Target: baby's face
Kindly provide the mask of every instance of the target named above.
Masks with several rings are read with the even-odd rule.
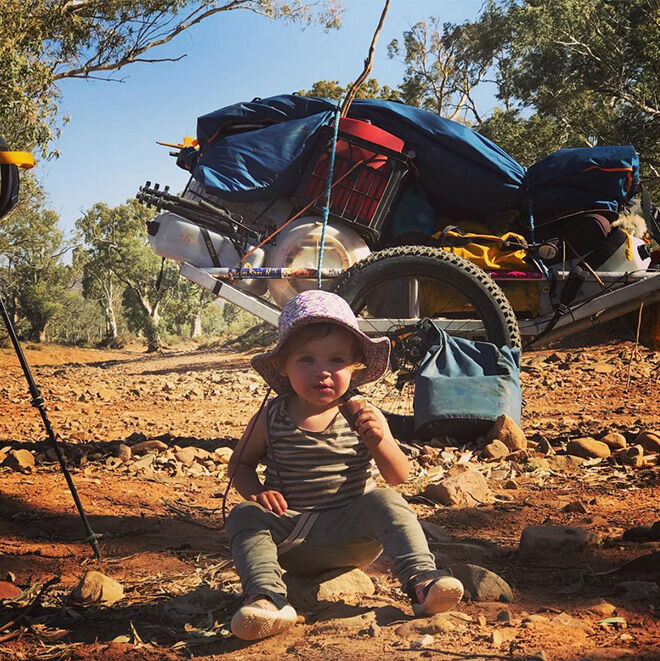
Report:
[[[300,344],[286,357],[280,370],[280,374],[287,376],[294,391],[303,399],[317,407],[331,404],[342,396],[348,390],[355,367],[353,335],[348,331],[338,328],[325,337],[312,339]]]

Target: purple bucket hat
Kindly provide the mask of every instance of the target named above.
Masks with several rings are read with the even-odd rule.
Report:
[[[278,342],[273,349],[254,356],[250,364],[279,395],[292,391],[289,379],[279,373],[274,361],[287,338],[295,331],[306,325],[314,323],[335,323],[354,334],[359,340],[363,355],[365,367],[354,372],[351,381],[351,386],[357,386],[378,380],[386,372],[389,363],[390,341],[385,337],[371,339],[359,329],[357,319],[345,300],[335,294],[321,290],[308,290],[291,299],[283,308],[279,319],[278,330]]]

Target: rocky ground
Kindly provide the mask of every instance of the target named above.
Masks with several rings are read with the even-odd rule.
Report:
[[[29,347],[26,352],[94,531],[100,535],[101,561],[94,560],[55,455],[45,442],[39,412],[30,406],[23,374],[11,349],[0,349],[0,582],[0,649],[0,659],[164,659],[195,658],[416,659],[660,659],[660,532],[659,513],[660,353],[609,339],[588,347],[527,352],[523,360],[524,415],[522,431],[505,423],[477,443],[459,447],[414,443],[405,448],[413,457],[413,476],[400,490],[417,512],[439,563],[450,565],[467,586],[466,598],[453,613],[416,621],[384,558],[362,572],[320,577],[317,582],[291,580],[291,594],[300,616],[298,625],[282,636],[248,645],[232,638],[226,626],[241,591],[227,551],[221,513],[228,454],[265,391],[248,369],[249,354],[215,349],[146,354],[51,347]]]

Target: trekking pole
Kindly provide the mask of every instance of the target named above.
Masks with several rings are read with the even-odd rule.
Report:
[[[40,413],[50,441],[55,452],[81,518],[87,535],[86,542],[90,543],[97,559],[101,558],[97,540],[99,536],[94,533],[91,528],[60,448],[57,442],[45,409],[44,400],[32,376],[30,368],[24,355],[14,328],[5,306],[2,296],[0,294],[0,309],[4,322],[27,381],[32,398],[31,403]]]

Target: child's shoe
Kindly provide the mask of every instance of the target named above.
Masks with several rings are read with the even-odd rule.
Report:
[[[414,577],[411,581],[408,592],[411,599],[414,614],[418,616],[428,616],[438,613],[447,611],[454,607],[461,599],[463,595],[463,586],[461,582],[452,576],[448,570],[434,570],[423,572]]]
[[[268,598],[251,598],[232,617],[230,628],[233,634],[239,639],[251,641],[269,637],[281,633],[297,622],[297,615],[293,607],[287,603],[279,609]]]

